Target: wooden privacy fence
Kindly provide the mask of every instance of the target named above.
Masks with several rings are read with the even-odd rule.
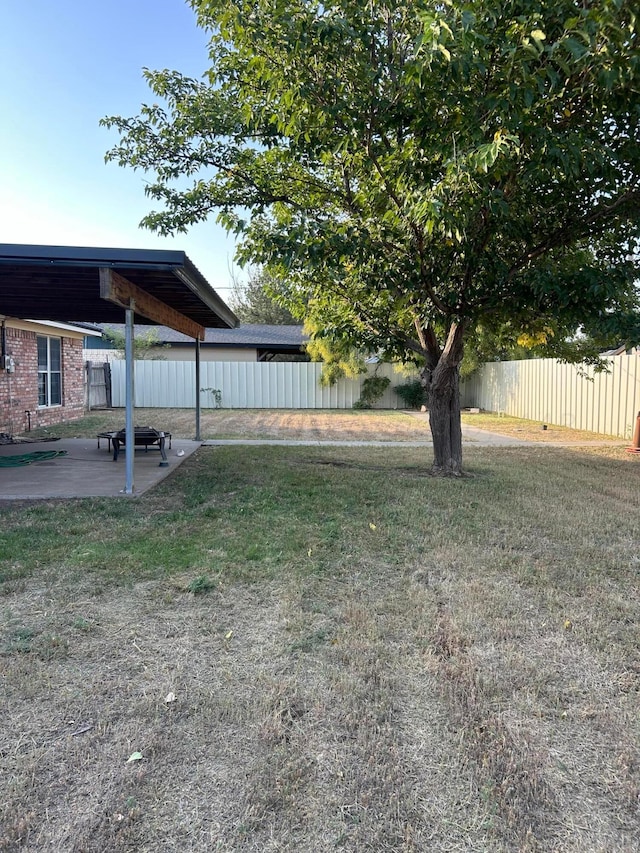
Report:
[[[319,380],[322,367],[320,363],[298,362],[200,362],[200,400],[202,408],[214,408],[217,404],[215,391],[220,392],[220,405],[225,408],[349,409],[360,397],[363,378],[341,380],[332,387],[321,387]],[[195,407],[195,362],[136,360],[134,382],[136,407],[191,408]],[[389,364],[380,364],[376,375],[389,377],[391,382],[376,408],[402,408],[404,405],[392,388],[408,381]],[[113,407],[125,406],[125,362],[120,360],[111,362]]]
[[[640,405],[640,352],[605,358],[609,372],[596,374],[593,368],[559,363],[554,359],[538,359],[483,364],[475,375],[464,383],[463,392],[464,405],[556,425],[566,426],[631,439]]]
[[[86,385],[86,401],[88,410],[110,408],[112,404],[111,397],[111,368],[109,362],[95,362],[87,361],[85,363]]]

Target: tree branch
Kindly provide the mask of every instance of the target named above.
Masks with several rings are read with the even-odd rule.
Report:
[[[594,225],[604,226],[625,204],[632,202],[640,203],[640,190],[633,189],[624,193],[617,199],[609,204],[603,202],[588,215],[577,221],[568,222],[542,242],[520,257],[510,268],[507,276],[510,280],[515,274],[535,260],[553,249],[566,245],[574,240],[593,235],[592,229]]]

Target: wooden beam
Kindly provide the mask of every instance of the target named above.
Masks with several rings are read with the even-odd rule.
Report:
[[[205,336],[205,328],[134,284],[110,268],[101,267],[99,271],[100,279],[100,297],[112,302],[126,309],[130,308],[132,300],[135,304],[135,312],[161,325],[167,326],[195,339],[204,340]]]

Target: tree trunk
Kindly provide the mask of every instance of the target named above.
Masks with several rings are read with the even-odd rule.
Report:
[[[462,439],[460,409],[459,366],[463,351],[463,327],[459,324],[452,324],[445,346],[433,370],[427,368],[423,376],[427,392],[427,401],[434,448],[434,458],[432,473],[439,476],[462,476]]]
[[[459,372],[456,368],[449,372],[448,384],[446,388],[435,389],[432,383],[428,393],[429,418],[433,441],[434,453],[434,460],[431,473],[442,476],[460,476],[462,472],[462,441],[460,411]]]

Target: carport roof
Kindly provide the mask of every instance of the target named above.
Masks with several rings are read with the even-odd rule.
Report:
[[[123,308],[100,296],[100,268],[111,269],[145,292],[202,326],[217,328],[234,328],[238,321],[232,311],[218,295],[183,251],[176,251],[6,244],[0,244],[0,315],[23,318],[73,322],[122,322]],[[149,318],[135,313],[134,322],[150,323]]]

